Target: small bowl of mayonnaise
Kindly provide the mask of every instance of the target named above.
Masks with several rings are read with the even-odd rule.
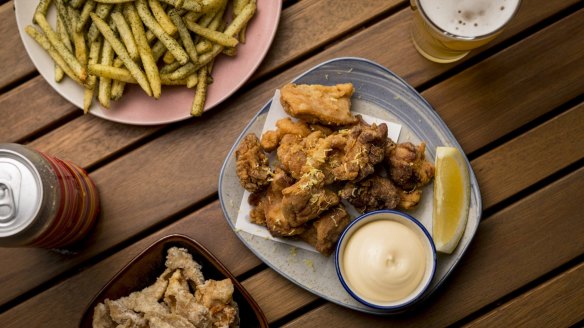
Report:
[[[335,259],[336,269],[341,283],[350,295],[360,302],[370,307],[390,312],[401,312],[412,306],[422,299],[433,278],[436,268],[436,253],[433,241],[429,233],[419,221],[407,214],[391,210],[379,210],[362,215],[353,221],[345,230],[339,240]]]

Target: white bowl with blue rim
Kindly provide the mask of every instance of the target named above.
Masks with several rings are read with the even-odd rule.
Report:
[[[417,220],[408,214],[392,210],[380,210],[364,214],[354,220],[345,230],[340,237],[335,257],[336,270],[341,283],[347,292],[355,299],[366,306],[389,313],[404,312],[420,302],[425,297],[436,271],[437,260],[435,247],[432,238],[424,226]],[[378,224],[385,221],[383,225]]]

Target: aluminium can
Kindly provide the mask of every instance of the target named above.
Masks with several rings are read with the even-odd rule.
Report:
[[[97,188],[83,169],[73,163],[53,157],[19,144],[0,144],[0,247],[27,247],[58,248],[70,245],[82,239],[92,228],[99,214],[100,206]]]

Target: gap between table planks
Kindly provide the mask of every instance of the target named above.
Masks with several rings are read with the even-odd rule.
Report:
[[[446,325],[536,278],[584,252],[582,244],[564,242],[568,240],[575,240],[584,233],[584,226],[580,224],[578,215],[584,187],[584,168],[580,169],[523,199],[481,223],[476,237],[461,263],[441,288],[420,311],[406,318],[398,317],[386,318],[362,314],[327,303],[290,324],[289,327],[357,326],[361,323],[367,326],[386,326],[391,323],[405,323],[415,326],[426,326],[428,322],[438,325]],[[248,253],[244,246],[236,240],[220,213],[218,205],[210,206],[134,244],[80,273],[0,315],[0,321],[4,322],[6,327],[19,327],[25,324],[33,326],[48,322],[56,326],[71,326],[77,323],[90,299],[109,278],[133,256],[157,238],[172,232],[186,233],[199,240],[226,262],[227,266],[237,274],[241,272],[241,267],[234,268],[233,263],[243,264],[250,259],[240,256]],[[246,280],[244,284],[258,302],[271,322],[315,299],[315,296],[297,287],[269,269]],[[516,252],[509,252],[508,248],[516,248]],[[276,302],[275,296],[286,302]],[[495,280],[497,284],[484,283]]]
[[[529,325],[535,327],[569,327],[584,319],[584,292],[584,263],[580,263],[572,268],[510,301],[500,306],[470,323],[464,327],[513,327]]]
[[[210,143],[222,126],[234,126],[211,118],[217,113],[212,113],[193,125],[202,127],[194,132],[191,126],[183,126],[171,133],[153,141],[128,155],[97,171],[93,175],[100,186],[104,195],[109,201],[104,207],[104,217],[108,217],[108,221],[101,222],[88,243],[98,245],[86,248],[84,253],[68,262],[63,261],[59,267],[50,263],[56,260],[50,256],[42,256],[46,253],[41,250],[17,250],[22,254],[29,252],[26,259],[10,271],[15,272],[26,269],[37,257],[41,257],[40,262],[45,262],[48,268],[26,281],[16,282],[12,280],[5,280],[6,284],[13,287],[5,294],[5,301],[21,293],[31,286],[35,286],[101,252],[119,243],[142,230],[175,214],[178,208],[184,208],[195,199],[201,199],[216,191],[215,184],[217,177],[215,172],[202,172],[197,174],[199,166],[193,166],[189,154],[197,153],[196,149],[203,149],[218,145]],[[152,177],[156,177],[156,172],[163,172],[170,169],[169,165],[177,165],[172,170],[173,174],[182,174],[170,180],[160,178],[161,181],[172,185],[153,185],[153,189],[144,188],[139,184],[152,184]],[[200,159],[201,163],[219,168],[224,156],[223,149],[219,155],[206,153]],[[192,180],[196,180],[210,190],[193,191]],[[161,200],[156,191],[167,190],[168,201]],[[554,36],[554,29],[550,28],[539,33]],[[136,164],[146,163],[153,158],[158,159],[145,167]],[[246,99],[257,97],[254,89]],[[134,220],[141,220],[142,226],[137,227]],[[134,201],[123,197],[134,195]],[[156,157],[157,152],[166,154],[162,157]],[[145,208],[140,204],[148,204],[151,208]],[[165,162],[166,158],[172,158],[171,163]],[[559,28],[558,33],[565,32],[565,29]],[[519,49],[524,54],[528,53],[529,46],[526,51]],[[250,102],[255,100],[243,101],[249,106]],[[130,181],[126,181],[127,177],[133,177]],[[169,149],[168,144],[175,145]],[[105,185],[113,189],[105,189]],[[557,57],[553,50],[549,50]]]

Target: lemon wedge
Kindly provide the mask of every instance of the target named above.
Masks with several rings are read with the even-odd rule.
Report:
[[[451,254],[458,244],[465,230],[468,217],[470,198],[470,178],[466,160],[461,152],[456,147],[437,147],[436,154],[433,211],[433,237],[437,251],[442,253]]]

